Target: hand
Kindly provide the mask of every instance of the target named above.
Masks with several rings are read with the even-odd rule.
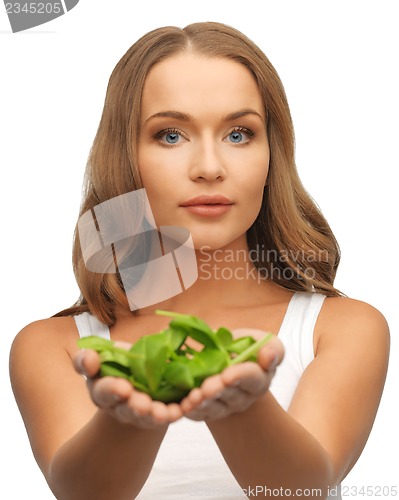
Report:
[[[105,377],[99,378],[98,373],[100,369],[100,359],[97,351],[86,349],[78,352],[73,359],[74,365],[77,372],[87,377],[87,386],[92,400],[100,409],[110,413],[118,422],[130,424],[143,429],[157,428],[168,425],[182,417],[183,413],[179,404],[174,403],[168,404],[158,401],[153,401],[149,395],[136,390],[126,379],[114,377]],[[123,347],[130,348],[129,344],[118,342],[119,347]]]
[[[207,378],[199,388],[193,389],[181,403],[181,407],[185,416],[193,420],[211,420],[223,418],[235,413],[244,411],[248,408],[262,395],[268,390],[277,367],[282,361],[284,354],[284,349],[280,340],[276,336],[266,344],[258,353],[257,362],[246,362],[228,367],[221,373]],[[253,335],[254,330],[245,330],[245,335]],[[244,332],[240,328],[240,335]]]

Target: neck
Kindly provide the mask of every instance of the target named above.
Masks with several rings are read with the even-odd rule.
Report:
[[[229,295],[255,288],[260,286],[263,282],[250,258],[249,250],[246,243],[235,242],[224,248],[215,250],[203,249],[197,252],[198,278],[193,288],[203,291],[206,290],[208,295],[213,290],[219,295],[224,292]]]
[[[198,278],[191,287],[185,288],[183,292],[157,304],[141,308],[138,315],[151,314],[157,309],[194,312],[199,310],[217,306],[218,309],[234,309],[256,305],[264,303],[267,294],[272,295],[275,291],[276,285],[260,276],[256,268],[252,262],[245,235],[225,247],[218,249],[203,248],[196,251],[196,257],[198,273]]]

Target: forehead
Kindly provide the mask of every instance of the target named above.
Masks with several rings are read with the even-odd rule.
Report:
[[[155,65],[148,74],[143,90],[142,105],[142,114],[144,119],[162,110],[175,110],[187,112],[195,116],[211,110],[226,114],[237,109],[250,108],[254,109],[264,117],[264,106],[262,98],[254,78],[250,71],[242,64],[228,59],[204,56],[193,53],[185,53],[174,56]]]

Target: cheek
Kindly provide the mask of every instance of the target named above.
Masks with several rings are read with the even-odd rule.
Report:
[[[268,164],[265,165],[263,160],[263,165],[260,164],[258,168],[252,169],[246,173],[245,177],[242,178],[240,184],[240,190],[242,197],[242,201],[247,219],[253,222],[259,213],[264,195],[265,184],[267,179],[268,168]]]
[[[154,154],[154,151],[139,142],[138,153],[138,168],[143,184],[146,189],[150,186],[152,186],[154,178],[156,179],[157,173],[157,165],[159,161],[158,155]]]
[[[167,189],[169,185],[173,186],[177,179],[181,177],[181,167],[182,161],[178,154],[159,147],[148,146],[144,145],[139,147],[138,162],[138,169],[145,189],[149,191],[154,191]]]
[[[249,186],[247,191],[248,195],[246,201],[246,208],[248,212],[248,217],[252,219],[256,218],[261,208],[263,198],[264,194],[264,179],[259,179],[259,182],[254,185]]]
[[[165,151],[160,148],[151,148],[142,147],[138,157],[138,169],[141,177],[143,188],[145,189],[153,215],[157,225],[173,225],[173,220],[171,220],[170,209],[173,209],[176,198],[176,187],[178,183],[176,176],[181,176],[176,168],[177,162],[173,160],[172,155],[165,154]]]
[[[151,148],[142,147],[139,148],[138,163],[138,169],[141,177],[142,183],[150,200],[151,204],[155,203],[158,199],[163,187],[165,187],[165,181],[167,177],[161,163],[164,160],[158,152]]]
[[[262,161],[252,164],[252,168],[246,168],[239,180],[239,184],[241,187],[241,192],[247,196],[249,202],[253,201],[255,203],[258,199],[262,197],[268,174],[268,165],[263,156]]]

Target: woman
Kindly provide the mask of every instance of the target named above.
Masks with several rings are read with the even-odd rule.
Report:
[[[75,237],[74,268],[82,296],[75,306],[54,317],[28,325],[17,336],[11,351],[11,376],[15,395],[25,422],[34,454],[55,496],[60,499],[185,498],[196,495],[227,499],[272,494],[338,498],[336,488],[358,459],[372,427],[385,381],[389,348],[389,330],[382,315],[370,305],[344,297],[333,285],[340,252],[330,227],[301,184],[295,169],[293,128],[283,86],[268,59],[251,41],[234,29],[217,23],[198,23],[182,29],[167,27],[148,33],[129,49],[111,75],[101,121],[89,158],[81,217],[110,199],[144,188],[157,226],[178,226],[189,230],[195,248],[198,278],[191,287],[158,303],[132,309],[121,272],[92,272],[83,255],[87,249],[80,233]],[[209,378],[178,404],[164,405],[133,389],[126,380],[107,377],[98,380],[99,359],[95,351],[78,351],[77,337],[98,333],[128,344],[166,327],[168,318],[152,314],[156,308],[198,315],[215,328],[222,325],[234,330],[235,335],[273,333],[277,336],[259,352],[257,363],[239,364]]]

